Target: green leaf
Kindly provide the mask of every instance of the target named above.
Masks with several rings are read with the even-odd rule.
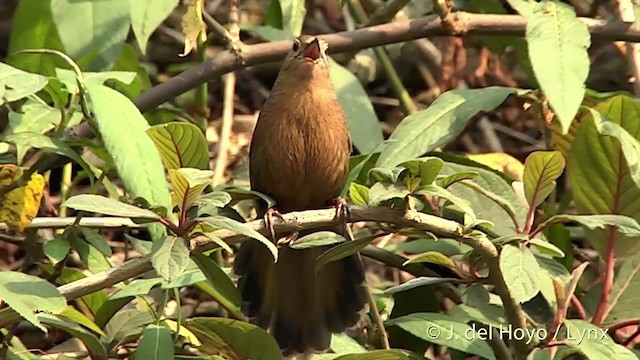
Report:
[[[231,202],[232,198],[228,193],[221,191],[213,191],[213,192],[205,194],[200,197],[195,201],[194,205],[198,206],[201,210],[205,208],[221,208],[225,206]]]
[[[86,241],[106,256],[111,256],[112,252],[111,248],[108,242],[99,233],[96,229],[86,228],[80,228],[80,229]]]
[[[45,76],[29,73],[0,62],[0,105],[1,105],[22,99],[43,89],[48,82],[48,80]]]
[[[171,281],[181,275],[187,267],[189,258],[189,250],[186,245],[184,239],[173,236],[169,236],[163,241],[158,241],[154,242],[154,248],[152,251],[151,260],[153,267],[160,276],[167,281]]]
[[[459,183],[469,188],[491,200],[506,212],[513,221],[513,219],[518,220],[518,215],[514,207],[510,202],[501,196],[494,193],[480,186],[474,182],[465,180],[459,181]]]
[[[0,300],[4,302],[26,320],[32,324],[46,332],[46,330],[40,323],[36,315],[36,312],[44,311],[55,314],[62,312],[66,306],[66,300],[54,285],[38,277],[13,271],[2,271],[0,274]]]
[[[306,12],[305,3],[304,1],[292,0],[279,0],[279,2],[282,14],[282,20],[284,29],[296,37],[300,35],[302,30],[303,25]]]
[[[409,360],[410,358],[406,354],[399,350],[391,349],[389,350],[375,350],[369,351],[365,353],[353,354],[348,354],[340,356],[333,360]]]
[[[26,132],[31,133],[44,134],[58,126],[61,121],[61,111],[40,102],[27,100],[25,104],[21,106],[21,112],[9,111],[9,128],[7,134],[13,134]],[[74,112],[67,124],[67,128],[79,124],[82,119],[82,114],[78,112]]]
[[[145,329],[142,334],[141,338],[135,353],[137,359],[162,360],[174,360],[174,342],[171,336],[171,332],[167,327],[150,324]]]
[[[91,359],[101,360],[105,360],[109,359],[106,349],[95,335],[76,323],[59,317],[47,314],[40,314],[38,317],[44,324],[63,330],[81,341],[86,347],[90,355]]]
[[[197,218],[198,221],[217,228],[230,230],[257,240],[266,246],[274,257],[274,262],[277,261],[278,255],[278,251],[274,243],[255,230],[244,224],[227,217],[219,216],[213,216],[211,217]]]
[[[503,308],[495,305],[489,304],[489,299],[487,298],[485,303],[479,308],[461,304],[456,306],[449,311],[449,315],[456,320],[467,324],[470,321],[474,321],[499,328],[508,326],[508,322]]]
[[[509,204],[515,213],[515,218],[521,223],[523,223],[527,212],[527,207],[518,197],[510,184],[495,172],[476,166],[470,166],[452,162],[456,162],[471,163],[459,157],[444,154],[446,162],[441,174],[448,175],[462,171],[476,171],[480,175],[474,179],[473,183],[486,190],[502,198]],[[507,210],[492,199],[487,197],[485,193],[480,193],[475,189],[471,189],[461,183],[456,183],[447,188],[450,192],[457,196],[470,202],[478,219],[490,220],[494,225],[492,231],[499,235],[513,234],[517,230]]]
[[[496,359],[489,345],[478,336],[473,328],[465,323],[458,322],[449,316],[438,313],[414,313],[387,321],[386,324],[390,326],[397,326],[415,336],[428,342],[445,346],[470,354],[478,355],[484,358],[492,360]]]
[[[283,28],[283,18],[281,9],[280,4],[280,0],[270,0],[265,13],[264,19],[266,27],[274,28],[280,30]],[[282,31],[283,33],[288,34],[287,32]],[[294,36],[289,34],[292,38]]]
[[[105,339],[107,343],[113,343],[122,342],[129,338],[138,336],[148,324],[153,323],[154,319],[148,310],[130,309],[120,311],[113,316],[103,329],[107,335]]]
[[[106,336],[100,327],[99,327],[90,319],[82,313],[74,308],[72,305],[68,305],[63,312],[59,314],[59,316],[68,319],[89,329],[97,334],[102,336]]]
[[[334,353],[338,354],[342,354],[363,353],[367,353],[367,350],[355,340],[351,337],[346,334],[342,333],[333,333],[331,339],[330,348]]]
[[[160,219],[160,216],[150,210],[140,208],[103,196],[88,194],[82,194],[80,195],[72,196],[64,202],[61,206],[67,207],[77,210],[115,216],[150,219],[156,220]]]
[[[563,325],[566,330],[566,345],[577,350],[591,360],[604,359],[613,359],[615,352],[614,348],[615,343],[606,333],[608,329],[602,329],[586,321],[580,320],[565,320]]]
[[[572,122],[584,97],[585,89],[585,84],[589,71],[590,62],[587,50],[590,45],[590,36],[586,24],[577,18],[574,9],[569,5],[563,3],[550,1],[544,1],[537,4],[533,9],[533,13],[528,19],[526,30],[526,37],[530,58],[535,76],[561,124],[563,134],[567,133]]]
[[[557,257],[562,258],[566,256],[563,251],[554,245],[547,241],[541,239],[535,238],[530,240],[529,239],[529,244],[533,246],[540,252],[544,254],[547,254],[553,257]]]
[[[355,205],[364,206],[368,205],[369,199],[369,188],[363,185],[353,182],[349,186],[349,196],[352,201]]]
[[[400,285],[394,286],[388,288],[383,292],[386,294],[394,294],[400,292],[410,290],[419,287],[449,282],[453,282],[458,281],[458,279],[452,278],[428,277],[418,277],[410,280]]]
[[[71,248],[68,240],[61,235],[56,234],[53,239],[46,242],[43,246],[44,253],[48,257],[52,264],[57,264],[64,259],[68,255]]]
[[[451,259],[445,255],[439,252],[435,251],[428,251],[423,253],[404,262],[403,266],[413,263],[424,263],[424,262],[444,265],[453,268],[456,266]]]
[[[314,268],[314,272],[317,274],[322,267],[327,264],[331,262],[337,261],[352,255],[356,253],[360,250],[365,247],[373,241],[373,237],[367,236],[362,238],[351,241],[347,241],[339,244],[329,249],[320,255],[316,260]]]
[[[632,173],[619,140],[611,136],[604,136],[599,133],[598,128],[592,116],[586,116],[581,123],[575,136],[570,150],[568,171],[570,187],[578,214],[605,214],[624,215],[640,222],[640,207],[635,199],[640,198],[640,188],[633,179]],[[630,97],[619,95],[598,103],[595,109],[610,121],[621,126],[638,141],[640,137],[640,102]],[[606,254],[609,241],[615,241],[615,258],[620,259],[631,255],[640,249],[640,237],[616,239],[617,235],[610,233],[608,229],[585,232],[588,243],[601,254]]]
[[[565,159],[559,151],[538,151],[530,154],[525,161],[525,166],[523,178],[525,195],[530,207],[536,208],[549,196],[556,186],[556,180],[563,172],[565,165]]]
[[[20,51],[30,49],[41,49],[45,48],[54,50],[65,51],[52,18],[50,0],[20,0],[17,5],[13,18],[10,34],[8,54],[10,54],[9,63],[14,66],[26,71],[48,75],[53,75],[55,70],[56,64],[64,64],[62,60],[47,54],[14,54]]]
[[[210,258],[202,254],[196,254],[191,257],[206,277],[213,290],[213,298],[235,317],[242,319],[246,318],[242,313],[240,306],[241,304],[241,297],[239,292],[227,274]]]
[[[129,0],[93,1],[51,0],[51,12],[59,35],[67,54],[73,58],[78,59],[84,57],[91,60],[91,69],[102,70],[108,67],[117,58],[121,47],[125,41],[130,27]]]
[[[507,245],[503,247],[500,256],[500,268],[503,274],[505,282],[514,300],[520,303],[526,302],[535,296],[540,290],[539,278],[541,270],[535,257],[531,251],[526,247],[518,245]]]
[[[463,171],[449,175],[438,181],[438,185],[446,189],[450,186],[456,183],[460,182],[464,180],[472,180],[478,176],[478,172],[472,171]]]
[[[96,273],[109,270],[112,266],[103,254],[93,246],[78,237],[77,234],[73,234],[69,239],[72,247],[78,254],[82,262],[89,271]]]
[[[369,206],[376,206],[380,204],[385,201],[392,199],[403,199],[410,194],[409,190],[403,185],[399,185],[380,182],[373,185],[369,190]]]
[[[508,3],[521,15],[526,17],[530,17],[533,14],[536,3],[537,2],[526,0],[507,0]]]
[[[228,358],[241,358],[255,360],[266,360],[281,359],[282,357],[280,350],[276,342],[267,332],[256,326],[245,322],[230,319],[205,317],[193,318],[186,320],[185,325],[188,329],[194,333],[202,343],[201,351],[210,354],[218,354]]]
[[[202,193],[207,185],[209,185],[212,181],[213,175],[213,171],[207,170],[202,170],[191,168],[183,168],[179,169],[169,169],[169,177],[173,190],[172,195],[173,201],[181,211],[187,211],[195,202]]]
[[[598,131],[601,135],[610,136],[618,140],[625,159],[629,168],[631,178],[635,181],[636,186],[640,188],[640,142],[635,138],[624,128],[618,124],[605,118],[598,112],[591,108],[587,108],[591,116]],[[635,118],[636,122],[640,120],[639,118]]]
[[[338,100],[345,114],[354,147],[358,149],[360,153],[366,154],[371,152],[379,145],[383,143],[383,135],[377,115],[369,98],[367,93],[358,79],[346,68],[331,60],[330,65],[330,76],[337,94]]]
[[[110,296],[110,300],[120,299],[130,297],[144,295],[148,294],[150,290],[161,283],[163,279],[157,278],[151,278],[149,279],[137,279],[132,281]]]
[[[102,85],[89,85],[87,86],[100,133],[108,152],[114,160],[119,175],[122,180],[127,191],[134,197],[143,197],[149,204],[170,209],[171,201],[160,156],[151,139],[147,136],[146,131],[149,127],[146,120],[131,101],[116,91]],[[159,239],[166,233],[165,229],[157,225],[149,227],[154,240]]]
[[[154,143],[158,150],[167,169],[192,168],[207,170],[209,169],[209,161],[208,146],[205,138],[201,130],[196,126],[190,123],[174,122],[158,125],[148,128],[147,133]]]
[[[382,152],[376,164],[380,167],[392,168],[403,162],[420,156],[454,139],[463,131],[468,121],[480,111],[489,111],[494,109],[502,103],[508,95],[514,93],[517,89],[502,87],[489,87],[481,89],[469,89],[449,91],[439,96],[427,109],[408,116],[401,122],[387,141],[387,145]]]
[[[619,233],[625,237],[632,238],[640,237],[640,224],[635,220],[627,216],[619,215],[575,215],[562,214],[553,216],[540,225],[543,229],[553,224],[558,223],[576,222],[586,227],[591,230],[601,229],[605,229],[611,226],[616,226]]]
[[[604,323],[608,324],[618,323],[620,322],[637,318],[637,311],[640,300],[640,251],[627,258],[622,261],[615,277],[612,291],[609,297],[609,313],[606,315]]]
[[[110,80],[116,80],[125,84],[131,84],[134,80],[137,74],[135,72],[115,71],[107,71],[103,72],[82,72],[82,81],[84,85],[101,85]],[[76,75],[74,71],[58,68],[56,68],[56,76],[64,85],[70,94],[76,94],[79,92]]]
[[[151,2],[131,0],[130,7],[131,25],[137,41],[143,55],[145,54],[148,41],[151,35],[172,12],[178,4],[180,0],[164,0]]]
[[[476,216],[468,201],[459,197],[458,197],[447,190],[436,185],[430,184],[432,185],[426,185],[420,186],[419,190],[415,193],[433,196],[437,196],[443,199],[447,200],[457,207],[466,215],[471,216],[473,222],[472,226],[476,221]]]
[[[14,134],[4,137],[3,141],[14,144],[16,145],[18,152],[17,157],[20,164],[27,150],[31,148],[36,148],[48,152],[52,152],[69,158],[73,160],[81,166],[89,174],[93,174],[89,165],[70,147],[66,143],[59,139],[53,138],[40,134],[23,132],[23,133]],[[93,176],[89,178],[93,181]]]
[[[299,250],[321,246],[329,245],[333,245],[338,243],[342,243],[347,240],[342,236],[330,231],[319,231],[299,238],[294,241],[289,245],[291,248]]]

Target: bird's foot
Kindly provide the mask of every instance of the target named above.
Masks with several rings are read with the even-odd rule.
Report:
[[[271,239],[274,243],[277,243],[276,233],[274,227],[274,217],[276,217],[280,219],[280,220],[284,222],[285,220],[282,214],[276,210],[272,208],[270,208],[265,212],[264,219],[265,223],[269,232]]]
[[[349,241],[354,239],[353,233],[351,227],[351,216],[348,204],[345,199],[341,197],[337,197],[337,198],[329,200],[326,204],[336,208],[336,210],[334,219],[342,219],[345,232],[346,233],[342,235],[347,235]]]

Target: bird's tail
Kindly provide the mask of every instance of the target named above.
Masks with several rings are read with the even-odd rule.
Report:
[[[329,347],[332,332],[341,332],[358,322],[359,312],[367,302],[364,273],[360,259],[355,255],[327,264],[315,275],[314,270],[315,260],[329,247],[319,247],[301,250],[284,247],[280,249],[278,262],[274,264],[272,257],[263,245],[253,241],[246,241],[242,245],[235,261],[235,271],[240,277],[239,283],[247,315],[260,326],[269,330],[285,353],[302,353],[312,350],[323,350]]]

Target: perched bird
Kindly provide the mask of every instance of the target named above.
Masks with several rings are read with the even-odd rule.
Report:
[[[275,210],[279,213],[323,208],[336,199],[345,185],[348,173],[351,142],[344,115],[329,75],[329,64],[326,55],[327,44],[317,37],[302,36],[293,41],[292,48],[282,65],[272,90],[259,116],[250,147],[250,180],[252,189],[270,196],[276,201]],[[314,266],[316,258],[327,250],[327,246],[300,250],[293,249],[287,245],[280,247],[277,264],[263,245],[252,241],[243,242],[234,264],[247,314],[260,326],[270,331],[286,354],[320,351],[328,348],[332,332],[341,332],[359,321],[359,313],[367,302],[362,265],[356,255],[325,265],[315,275]],[[259,212],[267,217],[274,214],[263,207]],[[308,234],[302,231],[298,237]],[[327,229],[339,233],[338,229]]]

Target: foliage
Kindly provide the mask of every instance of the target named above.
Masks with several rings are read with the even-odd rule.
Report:
[[[507,351],[519,359],[564,359],[578,352],[587,359],[638,358],[615,330],[628,322],[638,326],[637,309],[640,287],[640,101],[625,94],[599,94],[585,88],[590,66],[587,50],[591,43],[589,30],[570,5],[546,0],[535,4],[522,0],[507,2],[528,20],[524,39],[481,37],[475,39],[493,49],[515,48],[522,68],[541,89],[498,86],[444,91],[425,109],[406,114],[385,141],[376,111],[362,80],[337,55],[331,59],[331,76],[356,148],[344,193],[356,209],[378,214],[351,239],[323,230],[286,244],[274,244],[260,222],[249,223],[252,201],[272,201],[238,183],[218,185],[210,169],[208,138],[185,111],[164,105],[143,115],[133,101],[149,84],[149,71],[142,67],[126,36],[131,28],[141,55],[149,54],[150,37],[178,6],[178,0],[124,1],[20,0],[15,16],[7,61],[0,64],[0,102],[8,111],[8,122],[0,140],[0,218],[8,231],[2,239],[23,236],[25,251],[36,247],[32,260],[40,277],[15,270],[0,272],[0,320],[5,346],[0,357],[30,359],[11,325],[20,317],[41,330],[58,329],[81,341],[90,359],[106,359],[122,350],[135,359],[211,358],[222,359],[278,359],[282,355],[274,338],[243,315],[241,297],[227,262],[239,240],[256,241],[278,261],[279,245],[300,249],[328,247],[316,260],[315,269],[359,252],[416,276],[400,284],[383,282],[371,293],[376,306],[369,310],[367,338],[333,334],[330,353],[313,357],[319,359],[418,359],[430,346],[452,358],[502,359]],[[456,139],[479,114],[489,114],[510,100],[522,102],[550,139],[548,149],[530,152],[523,164],[506,154],[462,155],[441,150]],[[303,31],[307,10],[303,1],[270,0],[261,26],[240,24],[248,32],[268,41],[289,40]],[[67,165],[60,210],[74,221],[45,235],[34,222],[52,172],[39,159],[55,159],[54,153],[79,166]],[[112,243],[107,241],[104,232],[82,225],[93,214],[98,221],[116,218],[125,226],[149,231],[149,240],[126,234],[126,240],[143,257],[114,267]],[[206,43],[201,0],[191,0],[183,9],[184,56]],[[183,288],[193,288],[219,305],[215,316],[184,316],[180,301]],[[470,2],[462,10],[505,13],[500,1]],[[95,140],[70,136],[72,127],[84,122],[95,132]],[[586,262],[584,251],[573,243],[582,236],[595,251]],[[385,349],[376,318],[388,329],[392,349]],[[154,271],[134,280],[127,267]],[[383,66],[392,88],[399,89],[393,70]],[[373,242],[387,234],[397,234],[395,243]],[[345,1],[352,12],[365,11],[356,1]],[[228,45],[241,64],[243,49]],[[94,278],[109,279],[98,288],[89,284]],[[168,313],[169,299],[177,305],[176,313]],[[433,274],[434,265],[448,274]],[[489,339],[497,328],[501,337]]]

